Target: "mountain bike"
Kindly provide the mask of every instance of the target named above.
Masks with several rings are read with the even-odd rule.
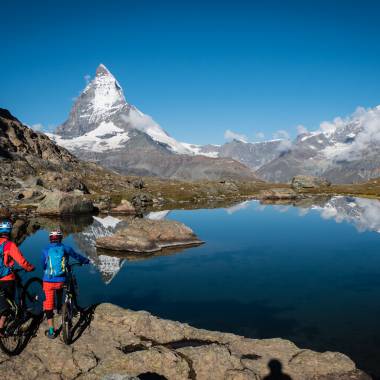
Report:
[[[5,353],[9,355],[16,355],[22,351],[31,335],[33,335],[35,328],[39,326],[43,316],[43,306],[44,294],[41,279],[35,277],[28,279],[24,285],[19,273],[25,271],[24,269],[14,269],[13,272],[15,275],[15,295],[14,299],[6,299],[10,307],[8,312],[4,326],[2,337],[0,337],[0,349]]]
[[[68,345],[72,343],[73,335],[73,328],[74,324],[73,321],[78,315],[80,316],[82,311],[77,302],[77,283],[76,278],[73,272],[73,267],[78,266],[82,266],[82,263],[74,263],[68,265],[67,271],[67,275],[64,287],[64,299],[62,307],[62,338],[64,343]]]

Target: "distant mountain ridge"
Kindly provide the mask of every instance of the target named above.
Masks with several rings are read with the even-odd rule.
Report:
[[[67,121],[58,128],[55,134],[47,134],[55,141],[82,159],[93,161],[124,174],[131,174],[193,180],[202,179],[238,179],[245,178],[254,179],[256,174],[259,178],[273,182],[289,182],[293,176],[301,174],[323,176],[336,183],[365,181],[380,175],[380,106],[367,110],[360,110],[347,119],[336,118],[333,123],[323,123],[320,131],[302,133],[293,141],[279,139],[252,143],[236,140],[220,145],[198,145],[177,141],[166,132],[151,118],[126,101],[122,88],[114,77],[104,65],[100,65],[97,69],[95,78],[89,83],[74,104]]]
[[[322,123],[322,130],[300,134],[292,143],[289,149],[278,157],[259,168],[257,172],[258,176],[266,180],[276,182],[287,182],[295,175],[301,174],[323,176],[335,183],[344,183],[359,182],[380,176],[380,105],[371,109],[359,109],[351,116],[346,119],[337,118],[331,123]]]
[[[81,159],[94,161],[123,174],[131,174],[190,180],[209,179],[256,179],[253,171],[244,165],[230,158],[217,158],[212,154],[196,155],[190,145],[179,142],[166,133],[150,116],[146,115],[127,102],[124,96],[123,91],[115,78],[103,64],[97,68],[95,78],[89,83],[74,104],[67,121],[57,128],[56,134],[47,134],[58,144],[66,148]]]

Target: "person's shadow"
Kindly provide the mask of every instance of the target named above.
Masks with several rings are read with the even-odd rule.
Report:
[[[79,315],[79,319],[75,322],[72,328],[71,334],[71,338],[69,344],[71,344],[78,340],[82,335],[84,332],[90,325],[93,319],[94,314],[96,307],[100,304],[94,304],[90,306],[85,308],[80,308],[78,311]],[[62,325],[57,331],[57,335],[59,335],[62,329]]]
[[[280,361],[276,359],[273,359],[268,362],[268,367],[270,370],[270,374],[266,376],[265,376],[263,380],[292,380],[292,378],[288,375],[282,372],[282,365]]]
[[[43,313],[39,313],[41,314],[35,316],[31,316],[25,321],[24,322],[24,326],[26,323],[27,327],[23,332],[20,342],[16,350],[11,354],[9,355],[14,356],[21,354],[23,351],[27,346],[33,337],[35,337],[43,320]]]

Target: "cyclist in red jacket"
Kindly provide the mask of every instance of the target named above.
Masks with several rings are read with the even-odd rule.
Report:
[[[27,261],[15,243],[9,240],[12,229],[12,224],[10,220],[7,219],[0,221],[0,336],[2,336],[3,329],[9,307],[7,299],[13,299],[15,291],[15,276],[12,270],[12,268],[16,262],[24,269],[29,272],[34,270],[36,268]]]

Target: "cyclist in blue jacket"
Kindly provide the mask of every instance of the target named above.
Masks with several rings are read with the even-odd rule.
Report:
[[[59,229],[55,229],[50,232],[49,236],[50,244],[43,250],[42,259],[42,265],[44,273],[43,278],[43,288],[45,295],[43,306],[49,328],[46,332],[47,338],[54,339],[56,336],[56,332],[54,328],[54,315],[55,297],[57,292],[61,293],[66,279],[67,269],[70,256],[83,264],[88,264],[89,260],[85,257],[75,252],[73,248],[62,243],[63,235]]]

